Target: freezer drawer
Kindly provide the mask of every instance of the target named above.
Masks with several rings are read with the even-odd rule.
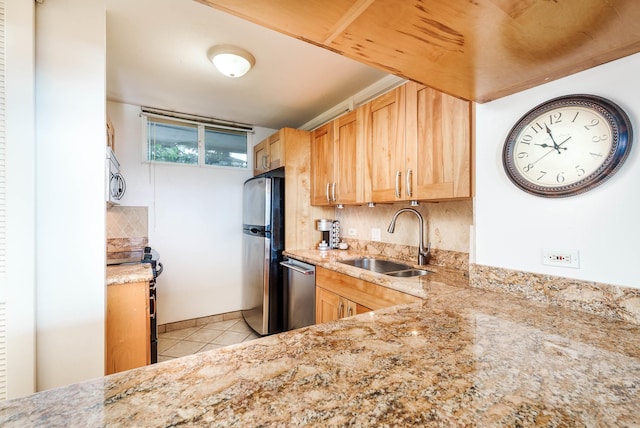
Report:
[[[294,259],[289,259],[280,263],[284,269],[284,274],[287,298],[286,311],[286,325],[287,330],[295,329],[315,324],[315,266],[298,261]]]
[[[261,335],[269,334],[269,276],[270,272],[269,267],[269,252],[270,240],[264,236],[252,235],[244,232],[243,237],[242,295],[242,315],[251,328]]]

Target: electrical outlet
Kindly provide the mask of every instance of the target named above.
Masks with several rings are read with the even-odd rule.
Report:
[[[381,230],[378,228],[372,228],[371,231],[371,240],[374,241],[381,241]]]
[[[575,268],[579,268],[579,250],[563,249],[543,249],[542,260],[543,265],[555,266],[564,267]]]
[[[357,230],[354,228],[348,228],[348,236],[357,236]]]

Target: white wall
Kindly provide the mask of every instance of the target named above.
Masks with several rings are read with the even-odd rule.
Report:
[[[161,324],[228,312],[241,309],[240,278],[241,248],[242,239],[241,228],[242,193],[244,181],[252,176],[252,170],[143,163],[143,129],[139,115],[141,107],[109,101],[107,108],[115,129],[115,151],[127,183],[127,191],[120,205],[149,207],[149,244],[158,250],[165,270],[158,280],[158,322]],[[277,130],[257,127],[249,142],[249,148]]]
[[[476,136],[476,175],[477,195],[475,203],[476,263],[486,265],[639,288],[640,282],[637,267],[640,257],[640,231],[638,216],[640,209],[640,149],[638,139],[640,132],[640,84],[637,79],[640,72],[640,53],[493,102],[477,105]],[[501,161],[501,153],[506,135],[519,117],[538,104],[551,98],[572,93],[589,93],[609,98],[624,108],[631,119],[635,134],[631,153],[625,164],[612,179],[585,194],[566,198],[548,199],[529,195],[515,187],[506,176]],[[580,269],[544,266],[541,261],[542,248],[577,249],[580,253]]]
[[[33,393],[36,387],[35,374],[35,232],[35,165],[34,78],[35,68],[34,57],[35,3],[16,0],[5,2],[6,35],[5,64],[6,77],[5,82],[5,121],[7,156],[6,174],[7,178],[6,195],[6,274],[6,278],[7,352],[7,398],[13,398]],[[0,285],[0,300],[3,291]]]
[[[105,6],[103,0],[54,0],[36,6],[36,179],[37,389],[41,390],[104,375],[105,263],[105,131],[106,31]]]

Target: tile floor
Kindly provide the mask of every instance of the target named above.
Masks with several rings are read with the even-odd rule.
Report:
[[[202,325],[175,330],[159,334],[158,345],[158,362],[165,361],[176,358],[251,340],[260,337],[254,333],[242,318],[215,322]]]

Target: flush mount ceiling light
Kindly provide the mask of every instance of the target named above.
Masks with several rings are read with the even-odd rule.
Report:
[[[234,78],[240,77],[247,73],[255,64],[255,59],[251,53],[241,48],[230,45],[217,45],[208,50],[208,56],[218,71],[226,76]]]

